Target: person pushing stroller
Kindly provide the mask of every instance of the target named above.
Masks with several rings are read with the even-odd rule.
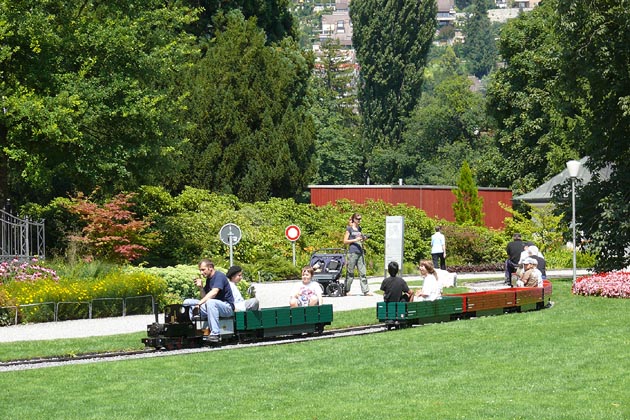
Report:
[[[368,281],[366,275],[366,268],[363,243],[367,238],[362,232],[360,225],[362,216],[355,212],[352,216],[344,234],[344,244],[349,246],[348,253],[345,291],[346,295],[351,289],[354,278],[355,267],[358,272],[360,278],[362,294],[366,296],[372,296],[368,285]]]

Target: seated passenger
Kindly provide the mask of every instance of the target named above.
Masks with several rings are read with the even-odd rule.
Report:
[[[432,301],[441,298],[441,288],[438,281],[437,274],[434,268],[432,261],[428,260],[422,260],[419,264],[419,269],[421,274],[424,278],[422,289],[415,293],[414,301]]]
[[[542,275],[543,280],[547,279],[546,270],[546,262],[542,254],[536,246],[530,246],[528,249],[529,256],[537,261],[537,267],[540,271]]]
[[[400,267],[396,261],[393,261],[388,264],[388,272],[390,276],[383,280],[380,288],[384,293],[384,302],[407,302],[411,301],[413,294],[408,285],[402,278],[397,276]]]
[[[230,267],[226,275],[230,281],[230,285],[234,299],[234,303],[235,311],[259,310],[259,301],[255,297],[250,299],[245,300],[242,295],[238,287],[238,283],[242,280],[243,276],[242,268],[236,265],[231,267]]]
[[[511,287],[512,283],[513,274],[517,271],[518,266],[520,257],[524,249],[524,244],[521,237],[520,233],[514,233],[512,241],[507,244],[506,251],[508,258],[505,264],[505,284]]]
[[[543,282],[542,277],[542,273],[537,268],[537,260],[533,258],[526,258],[523,263],[524,265],[524,271],[520,278],[517,282],[517,287],[542,287]]]
[[[322,286],[317,282],[312,280],[314,273],[312,266],[306,266],[302,268],[302,281],[295,291],[290,297],[290,307],[294,308],[300,306],[315,306],[323,304],[322,293]]]
[[[191,311],[198,311],[203,319],[207,318],[210,328],[210,334],[208,338],[209,342],[220,342],[220,332],[219,317],[229,317],[233,316],[234,306],[234,300],[227,276],[221,272],[216,270],[213,262],[208,259],[203,259],[198,263],[201,278],[193,279],[200,293],[201,299],[185,299],[183,305],[189,307]],[[205,286],[202,279],[205,278]]]

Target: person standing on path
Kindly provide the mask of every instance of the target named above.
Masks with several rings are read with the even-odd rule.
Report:
[[[441,232],[441,226],[435,226],[435,233],[431,237],[431,252],[433,265],[436,269],[438,267],[442,270],[446,270],[445,257],[446,259],[446,243],[445,236]]]
[[[363,243],[366,237],[362,232],[360,225],[362,216],[355,212],[352,216],[344,234],[344,244],[349,245],[348,252],[348,263],[346,273],[346,278],[345,293],[347,294],[351,289],[354,278],[355,267],[358,272],[360,278],[362,294],[366,296],[372,296],[368,285],[368,281],[366,275],[366,269]]]

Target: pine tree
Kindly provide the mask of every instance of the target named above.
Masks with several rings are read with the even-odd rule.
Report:
[[[456,223],[461,224],[470,224],[478,226],[484,225],[483,198],[479,196],[477,187],[473,178],[472,173],[467,161],[464,160],[460,173],[456,189],[452,190],[456,197],[453,207]]]
[[[469,63],[470,71],[479,78],[481,78],[490,73],[493,69],[497,60],[497,48],[494,38],[495,36],[491,27],[491,23],[487,14],[487,6],[484,0],[475,0],[473,3],[473,12],[468,18],[465,28],[466,40],[462,48],[463,56]]]

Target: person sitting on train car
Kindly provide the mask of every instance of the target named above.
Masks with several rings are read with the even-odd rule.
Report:
[[[543,280],[547,279],[546,270],[546,262],[542,254],[537,247],[532,245],[532,246],[528,247],[528,253],[531,258],[534,258],[537,262],[537,267],[540,271],[542,275]]]
[[[399,264],[395,261],[391,261],[388,265],[388,272],[390,276],[383,280],[380,288],[384,293],[384,302],[408,302],[412,300],[413,294],[405,280],[398,276],[399,268]]]
[[[207,341],[214,342],[220,342],[220,334],[219,317],[231,317],[234,313],[234,299],[230,285],[226,275],[221,272],[216,270],[213,262],[208,259],[202,259],[198,265],[201,276],[206,279],[204,286],[202,277],[194,279],[195,284],[199,290],[202,299],[188,299],[184,300],[183,305],[193,307],[199,311],[202,318],[207,317],[210,328],[210,334]]]
[[[422,260],[419,264],[419,269],[421,274],[424,278],[422,289],[416,292],[414,297],[414,301],[432,301],[441,298],[441,288],[438,280],[438,276],[431,260]]]
[[[517,287],[542,287],[542,273],[536,268],[537,264],[537,260],[533,258],[526,258],[523,263],[524,263],[524,271],[521,277],[517,282]]]
[[[302,281],[292,294],[290,296],[290,307],[294,308],[300,306],[312,306],[321,305],[323,302],[321,285],[316,281],[312,280],[314,273],[312,266],[306,266],[302,268]]]
[[[259,302],[257,298],[252,298],[245,300],[242,295],[238,287],[238,283],[242,280],[243,276],[243,272],[241,266],[235,265],[228,269],[226,276],[228,277],[231,289],[234,299],[234,310],[239,312],[251,310],[259,310]]]
[[[512,285],[512,276],[517,270],[521,254],[524,249],[524,244],[521,237],[521,233],[514,233],[512,241],[507,244],[506,251],[508,258],[505,264],[505,284],[511,287]]]

